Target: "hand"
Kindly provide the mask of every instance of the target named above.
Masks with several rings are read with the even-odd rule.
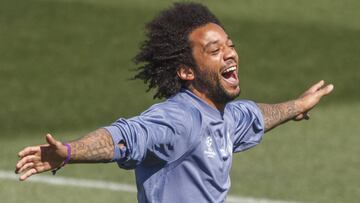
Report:
[[[325,81],[321,80],[306,91],[296,100],[297,105],[299,108],[301,113],[294,118],[294,120],[298,121],[304,119],[309,119],[308,112],[319,102],[322,97],[327,95],[331,93],[334,87],[332,84],[326,85],[325,87]]]
[[[19,180],[23,181],[32,175],[40,173],[54,169],[62,165],[63,161],[67,158],[67,147],[60,142],[56,140],[49,134],[47,134],[46,137],[47,144],[27,147],[18,153],[20,159],[16,165],[15,173],[19,174],[20,173],[24,173],[20,176]]]

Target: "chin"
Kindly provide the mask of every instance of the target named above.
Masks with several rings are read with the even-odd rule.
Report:
[[[240,95],[241,91],[240,87],[238,85],[235,89],[228,91],[226,91],[226,93],[229,98],[232,98],[232,100],[236,98]]]
[[[240,88],[238,87],[234,88],[231,90],[226,89],[223,87],[221,87],[212,98],[217,103],[225,104],[232,101],[237,98],[240,94]]]

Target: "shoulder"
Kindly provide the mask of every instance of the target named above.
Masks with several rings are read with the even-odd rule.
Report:
[[[226,105],[226,109],[224,109],[228,111],[245,110],[251,110],[258,111],[259,109],[259,108],[255,102],[250,100],[240,99],[241,100],[236,100],[231,102]]]
[[[150,120],[154,122],[168,123],[172,126],[176,126],[182,128],[190,129],[194,126],[198,126],[202,120],[201,114],[200,114],[199,110],[192,106],[184,102],[175,101],[170,99],[160,103],[155,104],[145,111],[139,116],[141,119]]]
[[[230,115],[234,118],[237,119],[243,117],[242,115],[254,115],[257,117],[262,117],[262,114],[260,109],[257,104],[253,101],[249,100],[242,99],[238,100],[228,103],[225,108],[225,112]]]
[[[180,102],[172,100],[166,100],[166,101],[158,103],[153,105],[143,112],[140,116],[149,116],[154,115],[171,116],[177,117],[180,119],[184,117],[188,117],[191,116],[197,112],[198,112],[198,110],[182,102]]]

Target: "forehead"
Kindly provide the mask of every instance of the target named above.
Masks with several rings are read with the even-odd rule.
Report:
[[[228,35],[226,33],[223,29],[223,28],[216,24],[212,23],[209,23],[205,25],[195,29],[189,34],[189,39],[193,46],[200,46],[204,47],[206,45],[211,42],[221,41],[225,41],[228,39]]]

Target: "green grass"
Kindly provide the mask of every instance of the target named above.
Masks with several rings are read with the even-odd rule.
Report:
[[[76,202],[97,203],[106,201],[107,202],[136,202],[136,193],[115,192],[103,190],[95,189],[87,189],[75,187],[56,186],[48,185],[41,183],[22,183],[11,181],[6,180],[2,180],[0,184],[4,186],[0,191],[0,195],[2,198],[2,202],[11,203],[17,203],[24,202],[28,203],[51,202],[57,203],[68,202]]]
[[[16,1],[2,1],[0,8],[1,22],[0,39],[1,46],[0,53],[1,96],[0,105],[0,126],[3,132],[10,133],[54,131],[59,129],[68,130],[81,130],[104,125],[120,116],[127,116],[135,115],[154,102],[151,94],[144,94],[145,87],[138,81],[128,81],[134,73],[135,66],[131,62],[143,37],[143,24],[151,18],[162,5],[153,10],[149,7],[139,9],[127,2],[109,6],[101,4],[88,4],[80,2],[67,3],[59,1],[28,1],[20,3]],[[336,89],[329,102],[357,101],[359,95],[354,93],[359,85],[360,75],[357,65],[360,61],[358,55],[360,51],[359,30],[357,24],[353,23],[353,28],[337,26],[332,24],[327,25],[324,16],[314,17],[319,23],[303,21],[299,16],[291,20],[279,20],[277,9],[269,5],[268,15],[263,15],[264,20],[258,18],[261,13],[254,14],[256,5],[248,5],[251,12],[238,12],[236,6],[226,6],[233,15],[224,14],[225,5],[218,7],[215,3],[214,10],[219,10],[219,15],[237,45],[241,59],[240,75],[243,91],[243,97],[250,98],[260,101],[279,101],[296,96],[306,87],[321,78],[335,83]],[[242,5],[237,3],[244,11],[247,4]],[[141,16],[133,14],[140,12]],[[281,6],[280,11],[286,9]],[[20,122],[22,127],[17,127]]]
[[[227,31],[232,38],[241,57],[240,74],[242,89],[241,97],[263,102],[276,102],[295,97],[317,80],[324,79],[335,84],[335,91],[314,110],[310,121],[285,125],[267,134],[261,145],[249,151],[235,156],[232,172],[232,195],[238,195],[315,202],[356,202],[360,197],[360,178],[357,172],[360,167],[358,156],[360,140],[357,114],[360,110],[360,96],[358,89],[360,85],[360,39],[360,12],[360,3],[354,0],[338,1],[327,0],[311,1],[262,0],[244,1],[228,0],[230,1],[199,1],[208,5],[222,21]],[[171,3],[159,0],[150,2],[143,0],[132,1],[98,0],[1,0],[0,8],[0,132],[0,170],[13,170],[16,160],[16,153],[24,146],[43,142],[45,132],[50,132],[63,141],[73,139],[101,126],[107,125],[118,118],[136,115],[157,101],[152,99],[152,93],[144,93],[145,87],[141,81],[130,80],[136,68],[131,60],[144,36],[143,27],[161,9],[166,7]],[[5,202],[48,202],[49,198],[80,202],[98,202],[102,200],[134,202],[134,194],[26,183],[0,180],[0,195]],[[62,176],[108,180],[134,184],[132,172],[120,170],[113,164],[101,165],[70,165],[58,174]]]

